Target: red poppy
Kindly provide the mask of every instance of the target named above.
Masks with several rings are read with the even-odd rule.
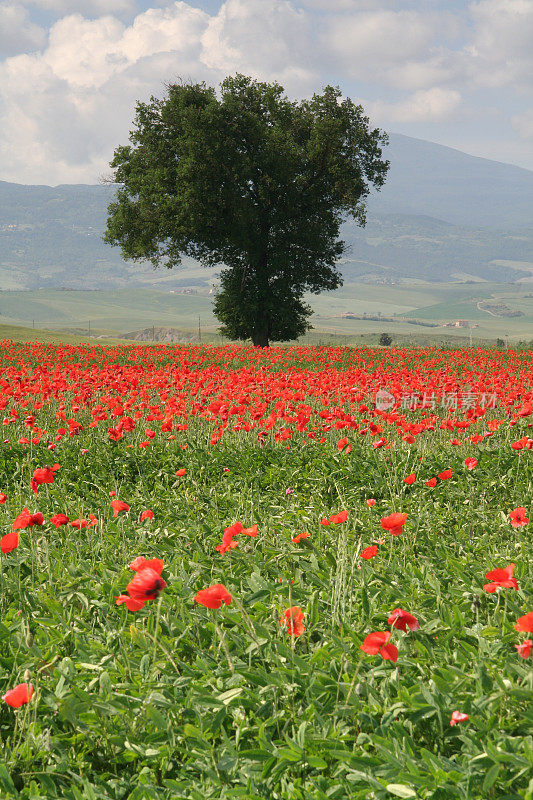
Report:
[[[408,628],[413,631],[418,629],[420,626],[418,620],[411,614],[399,608],[393,610],[388,619],[388,624],[393,627],[405,632]]]
[[[374,498],[370,498],[366,500],[366,503],[369,508],[373,507],[376,503],[376,501]]]
[[[117,605],[125,604],[128,609],[133,612],[140,610],[144,607],[146,601],[133,598],[126,595],[119,595],[121,596],[115,597]]]
[[[386,517],[382,518],[380,522],[382,528],[389,531],[391,535],[396,536],[403,533],[403,527],[406,523],[407,517],[407,513],[395,512]]]
[[[348,439],[346,437],[342,438],[338,441],[338,448],[339,452],[345,451],[344,452],[345,454],[349,454],[352,450],[352,446]]]
[[[526,517],[526,507],[518,507],[510,512],[510,518],[512,527],[516,528],[521,527],[529,523],[530,520]]]
[[[363,643],[359,648],[364,652],[371,655],[380,654],[383,659],[396,662],[398,657],[398,650],[395,645],[388,643],[391,636],[390,631],[384,632],[375,632],[368,634],[365,638]]]
[[[435,477],[432,477],[432,478],[426,481],[426,486],[430,487],[431,488],[436,486],[437,480]]]
[[[69,521],[69,517],[62,513],[58,513],[50,518],[50,523],[54,525],[57,528],[68,523]]]
[[[297,637],[303,634],[305,630],[303,623],[303,620],[305,615],[302,609],[298,606],[292,606],[284,612],[284,614],[280,621],[280,626],[286,626],[288,634],[292,636]]]
[[[258,526],[259,525],[255,524],[254,525],[248,528],[244,528],[240,531],[241,535],[249,536],[253,538],[257,537],[258,530]]]
[[[153,519],[154,517],[154,513],[151,509],[147,509],[140,513],[139,520],[141,522],[147,519]]]
[[[411,485],[415,482],[416,478],[416,477],[415,473],[412,473],[405,478],[404,479],[404,483],[408,484],[406,485]]]
[[[478,464],[478,460],[473,457],[467,457],[464,461],[465,465],[469,470],[473,470]]]
[[[186,474],[186,470],[184,468],[180,468],[175,472],[176,476],[181,477],[182,477]]]
[[[488,593],[494,593],[499,588],[513,588],[517,591],[518,587],[517,580],[512,577],[516,565],[512,563],[504,568],[499,568],[488,572],[485,576],[490,582],[483,587]]]
[[[113,517],[116,518],[120,512],[126,512],[130,510],[130,506],[126,503],[118,499],[111,501],[110,505],[113,510]]]
[[[125,589],[133,599],[146,601],[156,599],[161,591],[168,585],[160,576],[160,573],[150,567],[144,567],[137,572],[135,576]]]
[[[533,611],[527,613],[519,618],[514,626],[517,631],[525,632],[529,632],[533,633]]]
[[[19,530],[34,526],[35,525],[42,525],[44,522],[44,517],[41,512],[37,512],[34,514],[30,514],[29,510],[25,507],[12,524],[13,530]]]
[[[320,519],[320,524],[325,525],[333,524],[337,524],[345,522],[348,517],[349,513],[347,510],[345,510],[330,516],[328,520],[327,518]]]
[[[14,708],[18,708],[28,703],[33,695],[33,687],[31,683],[22,683],[7,691],[2,698],[6,704]]]
[[[0,493],[0,504],[6,504],[4,503],[8,500],[8,496],[3,493]]]
[[[446,470],[438,474],[439,479],[441,480],[445,480],[451,478],[452,474],[451,468]]]
[[[514,645],[520,657],[527,659],[530,655],[532,651],[533,647],[533,639],[526,639],[520,644]]]
[[[461,722],[465,721],[469,719],[469,715],[456,710],[452,713],[450,721],[450,726],[454,726]]]
[[[243,532],[243,527],[242,522],[238,521],[226,528],[223,533],[222,543],[215,548],[223,555],[224,555],[226,551],[237,547],[238,543],[233,541],[234,537]]]
[[[129,564],[129,568],[136,572],[138,572],[146,568],[149,568],[156,572],[160,576],[164,567],[164,562],[160,559],[156,559],[146,560],[143,556],[139,556]]]
[[[310,538],[310,534],[307,532],[303,532],[299,534],[297,534],[293,539],[292,537],[291,542],[295,543],[299,543],[302,539],[305,539]]]
[[[219,609],[223,603],[228,605],[232,602],[232,597],[223,584],[215,584],[205,589],[198,591],[194,598],[195,602],[211,609]]]
[[[360,554],[360,557],[366,560],[373,559],[376,555],[378,549],[376,545],[372,545],[362,550]]]
[[[0,540],[0,551],[5,554],[6,554],[17,548],[19,544],[19,535],[17,531],[13,531],[9,533],[4,535]]]
[[[46,467],[37,469],[33,472],[33,476],[31,482],[31,488],[36,494],[40,485],[45,484],[50,484],[54,483],[54,472],[60,469],[60,465],[56,463],[52,468]]]

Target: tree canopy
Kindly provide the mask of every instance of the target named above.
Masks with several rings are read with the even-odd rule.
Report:
[[[223,265],[213,311],[222,324],[221,331],[230,338],[251,339],[255,345],[267,346],[270,340],[293,340],[310,328],[310,307],[302,301],[304,293],[336,289],[343,282],[336,263],[347,247],[339,238],[340,223],[349,215],[361,225],[365,224],[365,202],[371,186],[382,187],[389,165],[381,156],[388,137],[378,129],[371,129],[362,107],[343,97],[339,88],[328,86],[309,100],[289,101],[279,83],[262,83],[240,74],[222,81],[220,96],[204,83],[167,85],[167,97],[137,104],[134,130],[130,134],[130,144],[117,147],[112,161],[113,179],[119,186],[115,200],[109,206],[105,241],[121,247],[124,258],[150,261],[156,266],[178,267],[184,254],[207,266]]]

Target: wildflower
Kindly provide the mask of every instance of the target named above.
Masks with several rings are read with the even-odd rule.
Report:
[[[345,522],[348,517],[349,512],[346,510],[340,512],[329,517],[329,519],[325,518],[320,520],[320,524],[325,525],[333,524],[337,524]]]
[[[6,704],[14,708],[18,708],[28,703],[33,694],[33,687],[31,683],[22,683],[7,691],[2,698]]]
[[[116,518],[119,514],[119,513],[124,511],[126,512],[130,510],[130,506],[126,503],[118,499],[111,501],[110,505],[113,510],[113,517]]]
[[[342,438],[338,441],[338,448],[339,452],[344,452],[344,454],[348,454],[352,451],[352,446],[348,439],[346,437]]]
[[[518,507],[510,512],[510,519],[512,527],[517,528],[521,527],[529,523],[529,520],[526,516],[526,507]]]
[[[186,473],[186,470],[183,468],[179,468],[175,473],[175,475],[179,477],[183,477]]]
[[[147,519],[153,519],[154,517],[154,513],[151,509],[147,509],[143,511],[142,511],[139,517],[139,522],[141,522]]]
[[[60,469],[60,464],[55,464],[52,468],[46,467],[37,469],[33,472],[33,476],[31,482],[31,487],[34,493],[37,494],[39,486],[43,484],[50,484],[54,483],[54,472]]]
[[[12,524],[13,531],[19,530],[34,526],[35,525],[43,525],[44,521],[44,517],[41,512],[36,512],[35,514],[31,514],[25,506],[23,510],[17,517]]]
[[[291,542],[295,543],[299,543],[302,539],[305,539],[310,538],[310,534],[307,532],[303,532],[299,534],[297,534],[293,539],[292,537]]]
[[[62,513],[57,513],[50,518],[50,523],[54,525],[57,528],[68,523],[69,521],[69,517]]]
[[[518,619],[514,626],[517,631],[528,632],[533,633],[533,611],[525,614]]]
[[[437,480],[435,477],[433,477],[426,481],[426,486],[430,487],[431,488],[436,486]]]
[[[439,479],[441,480],[445,480],[451,478],[452,474],[451,468],[446,470],[438,474]]]
[[[464,461],[465,466],[470,470],[473,470],[478,464],[478,460],[473,457],[467,457]]]
[[[8,496],[3,493],[0,493],[0,504],[5,504],[8,499]]]
[[[359,648],[364,652],[371,655],[380,654],[383,659],[396,662],[398,657],[398,650],[395,645],[388,643],[391,636],[390,631],[384,632],[375,632],[368,634],[365,638],[363,643]]]
[[[382,528],[389,531],[394,536],[400,535],[403,531],[403,527],[406,523],[407,517],[407,513],[395,512],[386,517],[382,518],[380,522]]]
[[[135,599],[126,595],[120,595],[117,597],[115,597],[117,606],[124,603],[129,610],[133,612],[140,610],[144,607],[145,601],[143,600]]]
[[[490,582],[483,587],[488,593],[494,593],[499,588],[513,588],[517,591],[518,587],[517,580],[512,576],[516,565],[512,563],[504,568],[499,568],[488,572],[485,576]]]
[[[533,647],[533,639],[526,639],[520,644],[516,644],[515,647],[518,653],[518,655],[524,659],[527,659],[530,655],[532,651]]]
[[[303,620],[305,615],[302,609],[298,606],[293,606],[285,611],[283,616],[280,620],[280,626],[286,626],[288,634],[292,636],[297,637],[303,634],[305,630],[303,623]]]
[[[0,551],[5,554],[6,554],[17,548],[19,544],[19,535],[17,531],[13,531],[3,536],[0,540]]]
[[[452,713],[450,722],[450,726],[454,726],[460,723],[469,719],[469,715],[462,712],[456,710]]]
[[[418,629],[420,626],[418,620],[411,614],[399,608],[393,610],[388,619],[388,624],[393,627],[405,632],[408,628],[413,631]]]
[[[360,557],[366,560],[369,560],[375,557],[377,553],[377,549],[378,549],[376,545],[372,545],[362,550],[360,554]]]
[[[223,603],[228,605],[232,602],[232,597],[223,584],[215,584],[205,589],[198,591],[194,598],[195,602],[211,609],[219,609]]]
[[[412,485],[415,481],[416,477],[415,473],[412,473],[406,477],[403,482],[408,485]]]
[[[145,601],[156,599],[161,591],[168,585],[160,576],[163,565],[161,561],[161,569],[157,570],[152,567],[145,566],[137,571],[135,576],[125,588],[131,598]]]
[[[376,503],[376,501],[374,498],[370,498],[366,500],[366,503],[369,508],[373,507]]]

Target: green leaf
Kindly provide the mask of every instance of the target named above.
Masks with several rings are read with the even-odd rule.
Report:
[[[416,792],[411,788],[405,785],[401,784],[396,784],[392,783],[386,785],[386,788],[389,793],[401,798],[416,798]]]

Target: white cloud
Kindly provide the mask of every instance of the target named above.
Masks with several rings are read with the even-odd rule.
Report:
[[[475,28],[473,37],[466,50],[466,55],[470,80],[475,84],[489,87],[520,86],[531,89],[533,70],[533,0],[481,0],[471,4],[470,11]]]
[[[513,128],[518,134],[521,139],[533,139],[533,107],[520,114],[514,115],[511,118],[511,124]]]
[[[46,40],[46,33],[42,28],[30,21],[28,12],[22,5],[15,3],[0,4],[0,59],[27,51],[40,49]]]
[[[462,100],[460,93],[454,89],[443,89],[436,86],[431,89],[422,89],[410,95],[397,103],[385,103],[380,101],[370,102],[363,104],[379,124],[394,122],[440,122],[444,120],[449,121],[453,116],[461,104]]]
[[[58,15],[66,15],[74,13],[82,13],[86,15],[98,15],[131,13],[135,11],[137,7],[135,0],[26,0],[26,4],[53,12]]]

